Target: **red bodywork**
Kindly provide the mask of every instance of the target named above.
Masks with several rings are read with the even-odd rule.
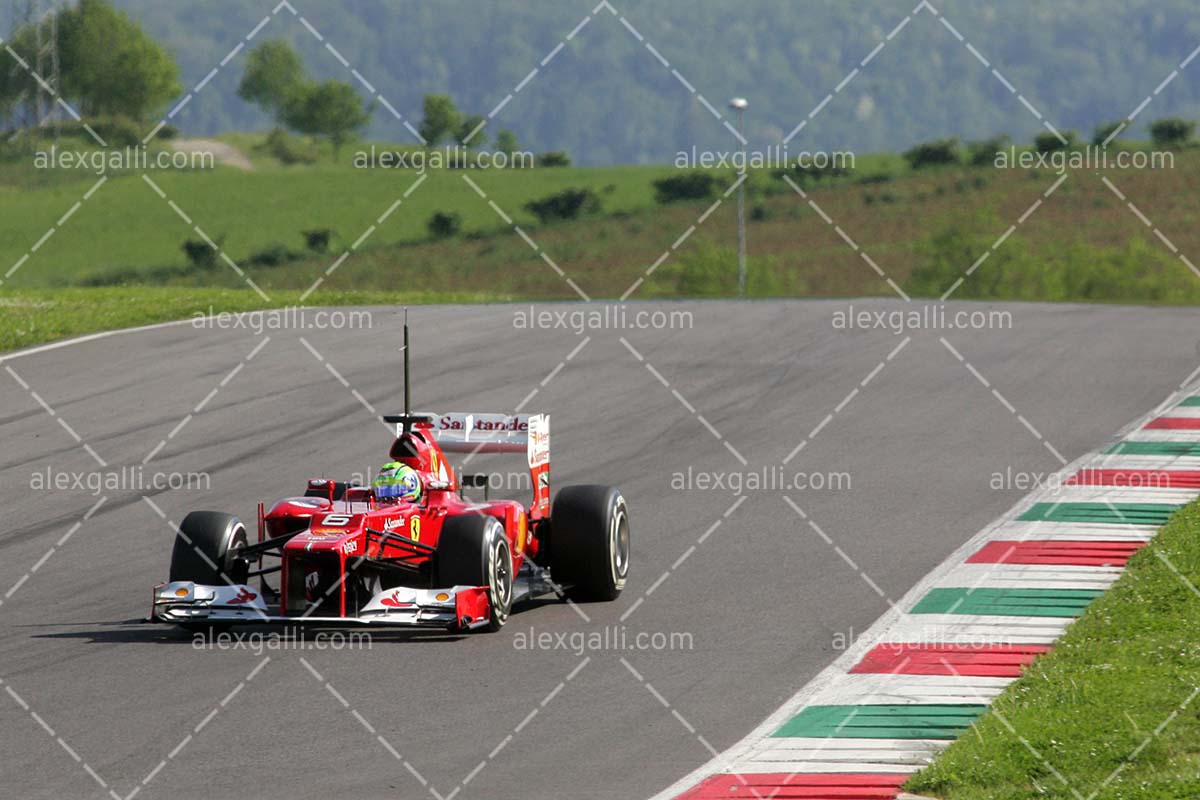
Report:
[[[535,529],[549,514],[548,462],[530,467],[534,496],[528,510],[518,501],[504,500],[476,503],[462,498],[460,479],[449,463],[435,436],[438,426],[453,424],[447,417],[417,425],[394,441],[389,456],[419,471],[424,489],[418,503],[382,503],[374,499],[370,487],[345,487],[340,499],[333,499],[338,486],[334,481],[310,480],[308,495],[279,501],[260,518],[260,538],[270,539],[295,534],[283,545],[280,593],[280,614],[295,617],[308,612],[311,604],[318,603],[317,616],[354,616],[371,593],[347,578],[352,560],[358,565],[355,574],[368,580],[380,562],[389,565],[386,585],[395,587],[397,571],[404,570],[403,586],[432,587],[433,556],[443,524],[450,517],[467,514],[493,516],[502,523],[511,549],[513,574],[519,571],[527,556],[537,557],[539,543]],[[480,610],[488,607],[485,589],[458,594],[459,615],[478,619]]]

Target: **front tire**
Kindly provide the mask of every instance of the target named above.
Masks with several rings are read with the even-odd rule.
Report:
[[[500,630],[508,620],[513,600],[513,569],[511,551],[503,526],[495,517],[475,515],[448,518],[444,523],[438,540],[436,557],[438,585],[444,588],[456,586],[487,586],[489,594],[490,616],[486,630],[493,632]]]
[[[557,493],[552,507],[550,532],[551,576],[556,582],[570,586],[569,595],[572,599],[584,601],[611,601],[618,597],[625,586],[629,568],[631,540],[626,503],[618,488],[599,485],[566,486]]]
[[[236,516],[214,511],[193,511],[185,517],[179,527],[172,553],[169,576],[169,581],[189,581],[204,585],[244,584],[247,579],[249,564],[237,555],[248,542],[245,527]]]

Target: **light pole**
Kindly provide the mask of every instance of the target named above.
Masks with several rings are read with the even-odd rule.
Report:
[[[748,106],[748,102],[745,98],[735,97],[729,101],[729,107],[737,112],[739,138],[741,143],[742,163],[742,169],[739,177],[743,179],[739,187],[737,205],[738,243],[738,299],[744,298],[745,294],[746,272],[746,239],[745,216],[745,178],[747,174],[746,149],[746,140],[744,136],[744,113]]]

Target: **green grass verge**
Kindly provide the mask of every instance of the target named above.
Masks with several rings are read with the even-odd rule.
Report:
[[[198,313],[240,312],[293,305],[300,306],[300,292],[272,292],[272,302],[266,302],[249,289],[231,289],[127,286],[116,288],[90,288],[51,290],[9,290],[0,295],[0,353],[84,334],[194,317]],[[429,303],[459,303],[499,302],[510,299],[501,295],[441,292],[371,292],[321,292],[310,299],[307,306],[392,305],[413,305]]]
[[[1200,685],[1200,639],[1197,635],[1200,599],[1194,587],[1200,585],[1200,501],[1177,512],[1149,545],[1138,552],[1115,585],[1087,608],[1048,655],[1038,659],[1026,673],[1003,692],[986,715],[905,786],[908,791],[953,800],[1015,800],[1019,798],[1191,800],[1200,796],[1200,696],[1180,710]]]

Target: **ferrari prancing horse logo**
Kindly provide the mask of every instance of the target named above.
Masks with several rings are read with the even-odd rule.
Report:
[[[413,541],[420,541],[421,525],[421,521],[419,516],[413,516],[410,520],[410,536]]]

